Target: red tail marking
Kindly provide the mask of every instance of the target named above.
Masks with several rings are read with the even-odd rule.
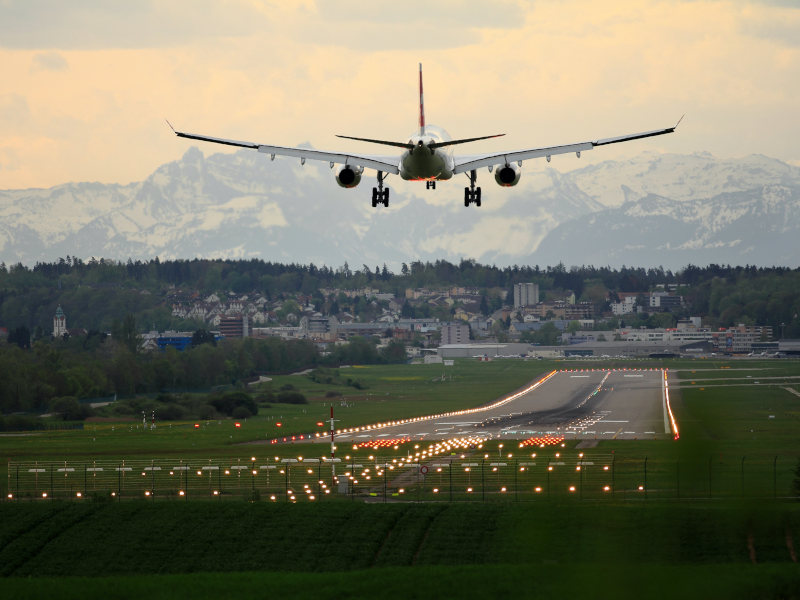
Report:
[[[419,94],[420,98],[419,111],[419,119],[420,135],[424,135],[425,129],[424,103],[423,96],[422,66],[420,62],[419,67]]]

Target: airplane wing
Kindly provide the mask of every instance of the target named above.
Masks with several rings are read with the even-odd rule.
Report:
[[[273,160],[276,155],[300,158],[303,163],[306,159],[327,162],[334,164],[343,164],[356,165],[388,173],[399,174],[399,158],[383,156],[375,156],[330,152],[310,149],[285,147],[219,138],[177,131],[168,122],[174,133],[180,137],[238,147],[253,149],[269,155]]]
[[[674,132],[681,120],[674,126],[669,128],[620,136],[572,144],[499,153],[476,156],[460,157],[455,157],[455,164],[454,173],[468,172],[479,168],[543,157],[549,157],[553,155],[585,151],[595,147],[661,135]]]

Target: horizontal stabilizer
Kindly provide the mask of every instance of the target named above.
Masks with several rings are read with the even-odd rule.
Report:
[[[396,142],[390,141],[356,137],[340,135],[336,135],[336,137],[378,144],[396,147],[409,149],[413,149],[414,145],[410,143]]]
[[[479,137],[445,141],[441,142],[435,142],[427,146],[432,149],[441,147],[453,145],[494,138],[503,136],[506,134],[494,134],[496,135],[483,136]]]

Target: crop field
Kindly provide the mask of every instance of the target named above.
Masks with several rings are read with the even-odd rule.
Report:
[[[83,430],[1,436],[3,499],[0,508],[0,559],[4,586],[15,598],[34,597],[44,589],[57,590],[59,597],[95,597],[119,586],[119,597],[261,596],[269,590],[299,597],[371,597],[380,590],[389,596],[428,597],[434,593],[468,598],[503,593],[527,598],[547,593],[582,593],[617,572],[607,591],[617,597],[797,597],[800,579],[796,563],[800,545],[800,503],[795,501],[800,483],[800,396],[800,362],[787,360],[635,361],[635,366],[669,367],[672,403],[680,431],[680,439],[599,440],[585,445],[559,439],[521,446],[509,440],[460,439],[437,445],[405,440],[337,446],[337,462],[330,462],[326,443],[269,443],[271,439],[326,432],[331,402],[340,428],[478,406],[518,389],[541,374],[570,363],[507,360],[482,363],[464,360],[444,369],[441,365],[405,365],[340,369],[329,384],[298,375],[277,377],[267,384],[277,389],[289,383],[310,398],[306,405],[273,405],[236,427],[234,420],[159,423],[154,431],[138,422],[88,422]],[[362,390],[334,382],[356,377]],[[579,361],[580,367],[607,367],[611,364]]]

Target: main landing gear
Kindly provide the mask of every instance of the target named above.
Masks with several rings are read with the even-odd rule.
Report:
[[[475,186],[477,178],[477,174],[475,170],[471,170],[468,176],[470,180],[470,186],[465,188],[464,204],[467,208],[471,203],[475,203],[479,208],[481,205],[481,188]]]
[[[389,188],[384,189],[383,182],[386,177],[382,171],[378,171],[377,174],[378,188],[373,188],[372,195],[372,206],[375,207],[379,204],[383,204],[387,208],[389,205]]]

